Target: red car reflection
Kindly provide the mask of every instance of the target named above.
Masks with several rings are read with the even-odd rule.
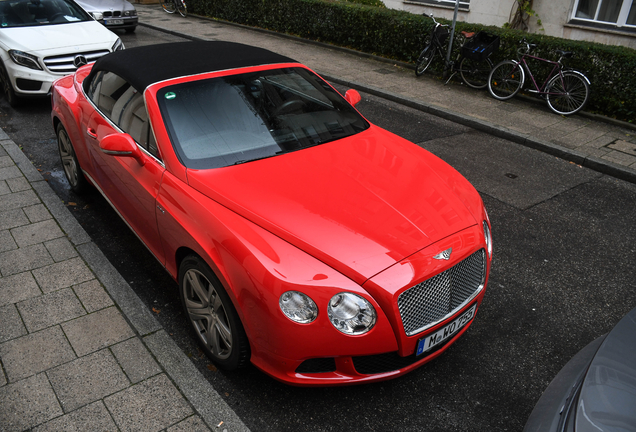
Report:
[[[98,189],[179,285],[182,302],[197,339],[208,356],[221,368],[233,370],[250,363],[278,380],[295,385],[340,385],[383,380],[406,373],[437,357],[470,326],[483,299],[492,257],[490,226],[481,198],[469,182],[447,164],[421,148],[369,123],[353,107],[361,98],[354,89],[342,96],[306,66],[266,50],[227,42],[189,42],[135,48],[110,54],[54,83],[52,119],[66,176],[74,192],[83,192],[89,184]]]

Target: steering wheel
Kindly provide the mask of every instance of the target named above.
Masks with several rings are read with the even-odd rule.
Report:
[[[285,102],[274,110],[272,114],[273,117],[280,115],[289,113],[295,110],[300,108],[305,105],[305,102],[299,99],[293,99]]]
[[[59,18],[64,16],[64,14],[60,12],[58,12],[54,14],[49,18],[49,22],[51,22],[55,21]]]

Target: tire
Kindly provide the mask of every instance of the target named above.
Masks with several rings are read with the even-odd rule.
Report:
[[[19,107],[21,99],[17,96],[9,78],[6,70],[3,64],[0,61],[0,83],[2,91],[5,94],[7,101],[12,108]]]
[[[88,188],[88,183],[82,172],[80,165],[77,159],[73,145],[62,123],[59,123],[56,129],[58,149],[64,172],[71,189],[78,194],[84,194]]]
[[[459,69],[462,80],[470,87],[477,89],[484,89],[488,84],[488,78],[493,67],[492,61],[488,58],[482,61],[478,61],[467,58],[463,58],[459,65]]]
[[[516,95],[523,86],[525,79],[525,73],[522,66],[515,62],[510,60],[505,60],[494,67],[490,73],[488,80],[488,88],[491,95],[498,100],[506,100],[511,98]]]
[[[162,1],[161,5],[164,11],[171,14],[175,12],[176,12],[176,6],[174,0],[162,0]]]
[[[573,71],[565,71],[553,77],[548,83],[546,87],[546,101],[551,110],[560,115],[571,115],[577,113],[585,106],[589,99],[590,91],[588,83],[580,73]]]
[[[199,256],[191,255],[182,260],[179,271],[179,289],[183,307],[195,333],[198,342],[207,356],[220,368],[226,370],[234,370],[244,367],[249,363],[250,353],[249,343],[246,334],[236,311],[228,295],[208,265]]]
[[[428,69],[432,62],[435,54],[435,50],[432,44],[428,44],[424,49],[420,55],[416,64],[415,72],[416,76],[420,76]]]
[[[175,1],[177,4],[177,9],[180,15],[185,18],[187,15],[187,7],[185,1],[186,0],[175,0]]]

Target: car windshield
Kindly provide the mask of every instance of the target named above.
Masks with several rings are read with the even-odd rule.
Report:
[[[165,87],[158,91],[157,96],[162,114],[175,149],[182,163],[188,168],[205,169],[223,167],[265,158],[314,146],[356,134],[370,127],[363,117],[323,80],[304,68],[284,68],[202,80]]]
[[[1,28],[15,27],[36,26],[55,24],[61,24],[82,21],[89,21],[93,19],[80,7],[71,1],[63,0],[0,0],[0,6]]]

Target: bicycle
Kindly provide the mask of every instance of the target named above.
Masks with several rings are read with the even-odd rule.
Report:
[[[187,8],[185,0],[162,0],[161,5],[164,11],[171,14],[176,12],[177,10],[182,17],[187,17]]]
[[[425,47],[418,58],[415,71],[416,76],[420,76],[428,69],[437,53],[445,60],[444,77],[445,79],[449,70],[452,72],[446,83],[456,74],[459,73],[464,83],[473,88],[481,89],[486,87],[489,74],[493,66],[492,62],[488,57],[499,47],[499,37],[491,36],[484,32],[475,33],[462,31],[461,35],[465,37],[460,52],[455,61],[446,61],[446,49],[444,45],[449,34],[448,25],[442,24],[436,21],[433,15],[425,15],[432,19],[435,25],[433,29],[425,40]]]
[[[531,79],[534,88],[527,89],[528,92],[536,94],[545,99],[551,110],[559,115],[571,115],[581,110],[588,101],[590,93],[590,81],[584,74],[573,69],[564,68],[561,61],[572,56],[572,52],[557,50],[559,58],[556,62],[528,54],[537,45],[528,43],[524,38],[519,44],[525,44],[525,51],[523,47],[518,48],[519,60],[504,60],[493,68],[488,79],[488,88],[491,95],[498,100],[508,100],[517,94],[524,87],[526,72]],[[553,65],[552,69],[540,88],[526,60],[531,59]]]

